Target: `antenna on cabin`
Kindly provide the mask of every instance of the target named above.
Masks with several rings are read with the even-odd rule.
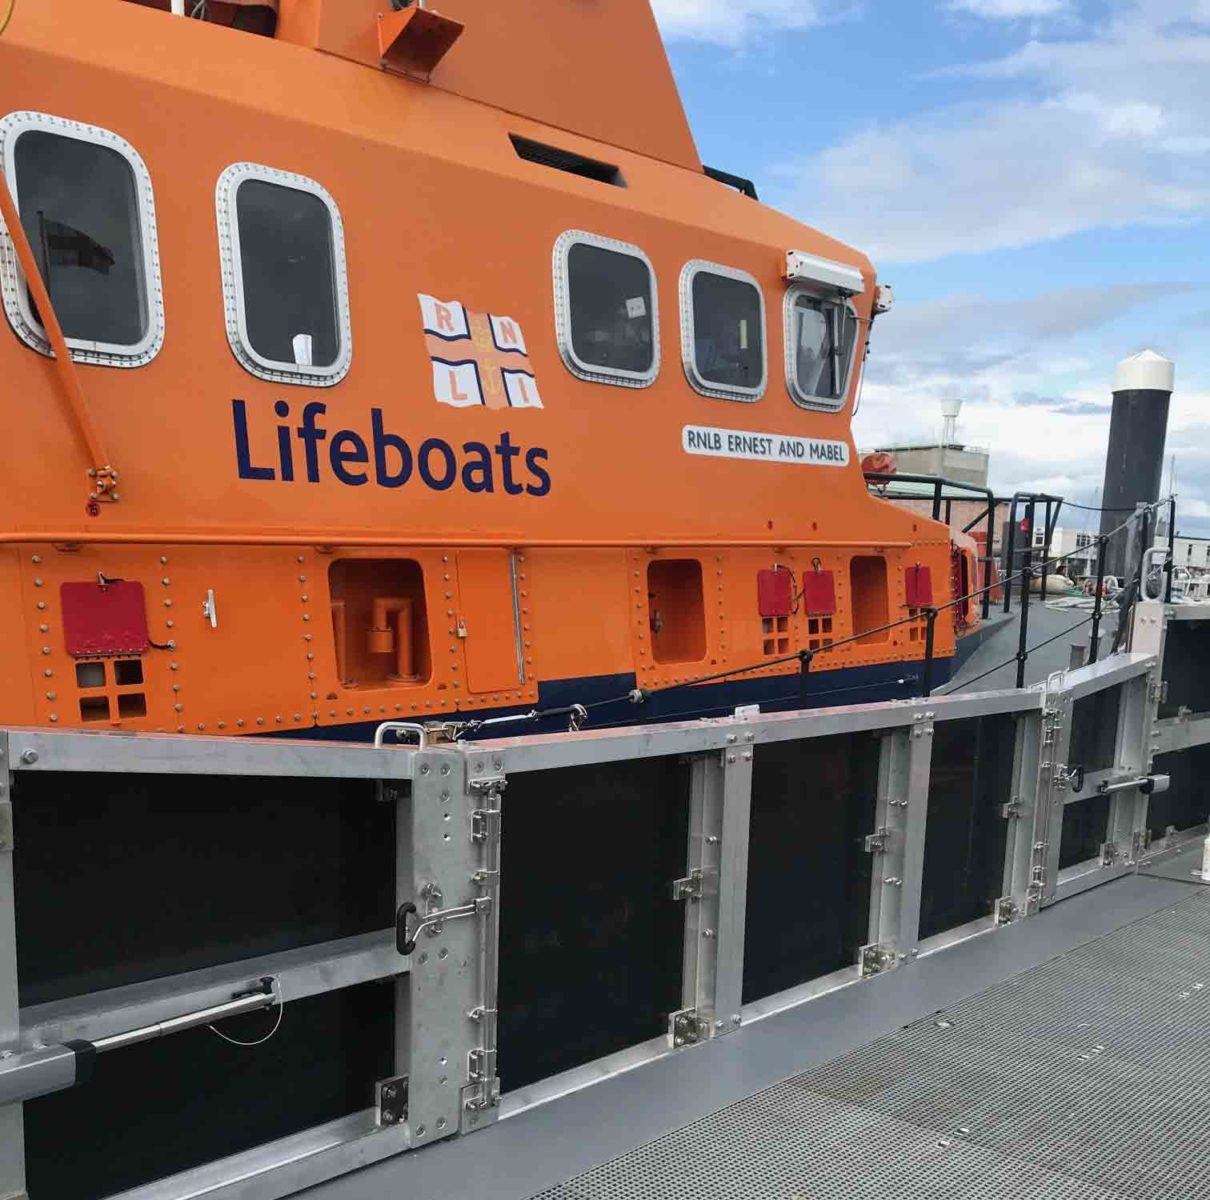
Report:
[[[949,398],[941,400],[941,409],[943,417],[943,428],[941,441],[943,446],[948,446],[956,441],[956,434],[957,420],[963,403],[960,398]]]

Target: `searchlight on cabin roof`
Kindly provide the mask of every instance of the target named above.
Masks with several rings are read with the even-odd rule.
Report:
[[[864,291],[864,278],[860,270],[852,266],[805,252],[791,250],[786,253],[785,278],[790,281],[821,285],[848,295],[858,295]]]

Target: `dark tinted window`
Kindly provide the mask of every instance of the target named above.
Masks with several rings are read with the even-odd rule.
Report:
[[[586,366],[641,374],[650,371],[654,362],[651,273],[645,261],[628,254],[593,245],[578,243],[571,245],[567,259],[567,283],[569,295],[571,341],[575,357]]]
[[[19,134],[14,151],[17,197],[21,218],[66,338],[131,347],[143,341],[149,326],[136,181],[131,165],[118,151],[92,142],[35,130]]]
[[[329,367],[340,355],[340,343],[331,211],[322,199],[312,193],[255,179],[242,181],[236,193],[236,201],[245,319],[250,347],[263,358],[275,363]]]
[[[755,389],[762,385],[764,363],[761,301],[758,289],[750,282],[705,271],[697,271],[692,280],[694,359],[697,374],[702,382],[723,387]]]
[[[803,400],[815,398],[825,401],[840,401],[845,393],[857,325],[856,318],[846,304],[837,300],[827,300],[803,294],[795,298],[792,311],[795,381],[798,393]]]

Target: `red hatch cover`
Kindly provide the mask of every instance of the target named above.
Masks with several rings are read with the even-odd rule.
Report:
[[[905,580],[906,603],[909,608],[927,608],[933,606],[933,592],[930,567],[923,565],[917,564],[907,568]]]
[[[761,569],[757,574],[759,611],[762,618],[785,617],[790,615],[793,601],[792,574],[788,569]]]
[[[802,580],[802,593],[806,614],[810,617],[830,616],[836,612],[836,604],[834,576],[832,571],[819,569],[804,573]]]
[[[143,584],[136,582],[115,581],[104,584],[97,582],[63,583],[60,592],[65,641],[68,653],[75,657],[112,656],[144,653],[150,645]]]

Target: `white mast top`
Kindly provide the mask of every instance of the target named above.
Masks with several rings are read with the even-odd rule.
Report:
[[[1153,390],[1171,393],[1174,389],[1175,366],[1172,361],[1154,351],[1147,349],[1130,356],[1118,363],[1115,373],[1113,391]]]

